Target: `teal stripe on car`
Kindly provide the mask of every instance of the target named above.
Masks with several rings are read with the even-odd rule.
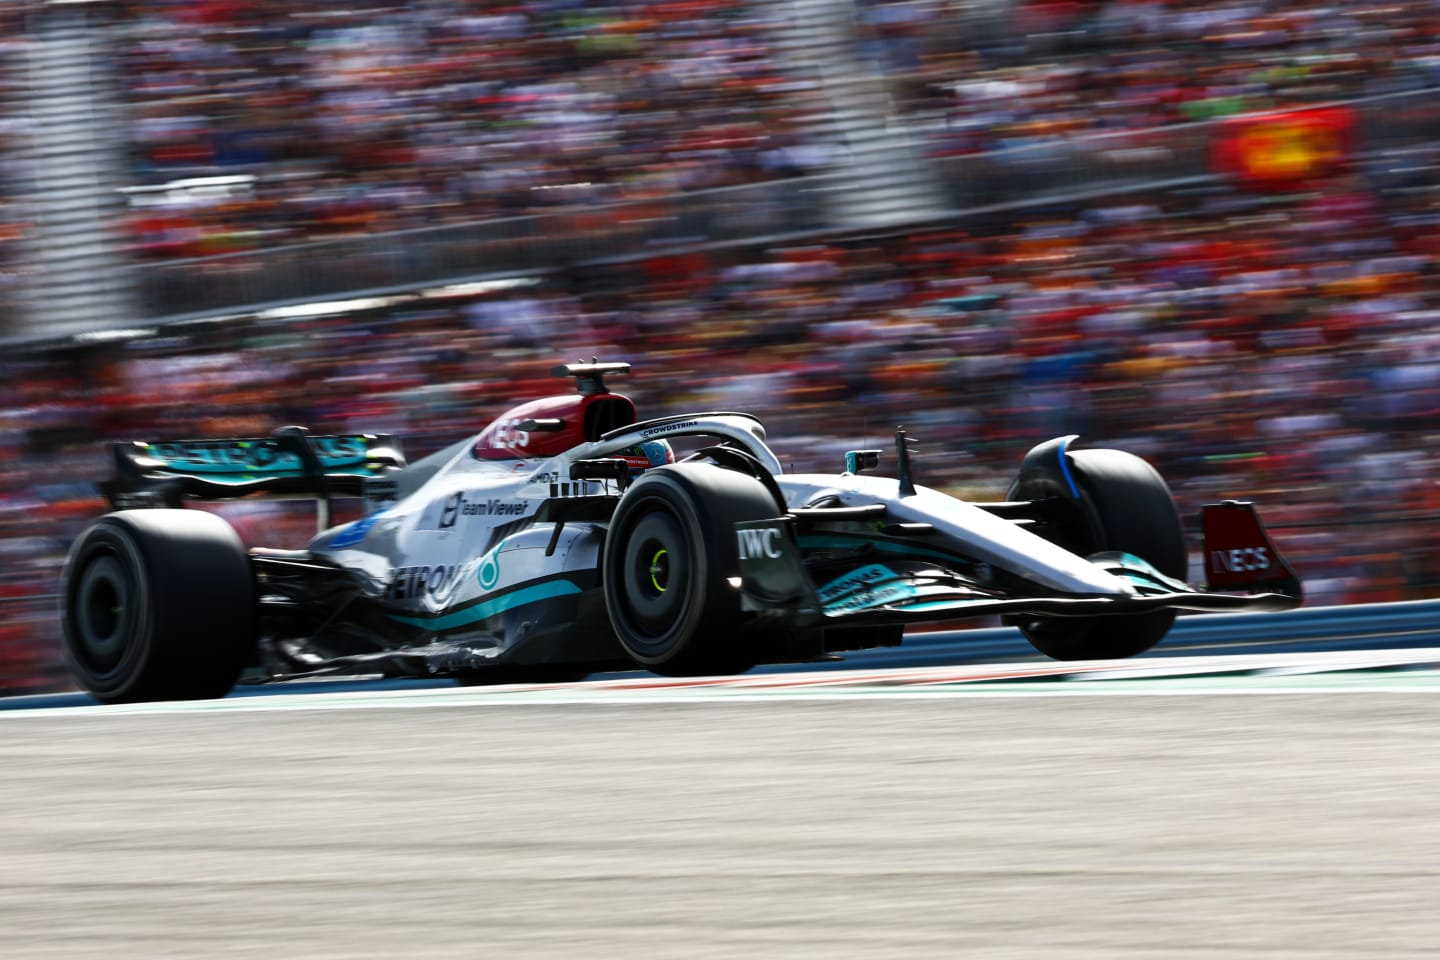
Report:
[[[436,632],[451,630],[478,622],[513,608],[582,592],[581,588],[570,580],[559,579],[522,587],[454,612],[434,617],[417,617],[387,614],[393,621]]]
[[[949,552],[925,548],[910,542],[901,543],[859,535],[829,534],[802,534],[797,539],[802,550],[831,548],[846,549],[856,549],[863,546],[871,547],[879,552],[904,557],[929,557],[951,562],[974,563],[973,559]]]

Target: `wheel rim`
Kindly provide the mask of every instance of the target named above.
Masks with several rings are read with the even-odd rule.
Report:
[[[119,561],[113,556],[106,555],[96,558],[85,570],[75,597],[74,614],[78,651],[90,669],[102,674],[114,669],[123,659],[128,643],[132,593],[129,582]]]
[[[660,548],[651,559],[649,570],[652,585],[657,594],[666,592],[669,579],[669,553],[668,549]]]
[[[655,509],[639,517],[630,529],[622,560],[621,572],[624,609],[638,634],[660,641],[673,630],[687,611],[690,574],[683,528],[678,519],[666,509]]]

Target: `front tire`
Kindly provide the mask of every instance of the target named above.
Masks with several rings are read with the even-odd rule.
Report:
[[[1122,551],[1139,557],[1170,578],[1184,580],[1188,572],[1188,553],[1179,513],[1167,483],[1149,463],[1131,454],[1116,450],[1098,449],[1067,452],[1073,477],[1080,492],[1080,512],[1074,522],[1054,527],[1048,538],[1082,557],[1100,551]],[[1017,625],[1035,649],[1056,660],[1118,659],[1133,656],[1150,649],[1168,633],[1177,613],[1172,609],[1143,614],[1078,618],[1058,617],[1023,618]],[[1068,493],[1052,486],[1049,480],[1043,478],[1019,484],[1011,491],[1011,499],[1038,499],[1051,496],[1068,497]]]
[[[77,681],[102,703],[218,698],[227,694],[254,653],[258,622],[255,586],[246,550],[232,527],[219,516],[197,510],[153,509],[108,514],[85,530],[71,548],[64,572],[62,630],[66,659]]]
[[[759,661],[758,632],[748,630],[737,589],[730,582],[740,574],[734,523],[775,517],[782,508],[758,479],[708,463],[692,462],[651,469],[631,485],[615,510],[605,544],[601,570],[610,622],[625,653],[639,666],[660,674],[676,676],[737,673],[753,667]]]

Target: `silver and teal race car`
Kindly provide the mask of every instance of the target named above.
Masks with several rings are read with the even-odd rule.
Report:
[[[1060,659],[1118,658],[1142,653],[1164,637],[1178,611],[1280,610],[1300,604],[1301,586],[1248,503],[1227,502],[1203,508],[1205,590],[1186,584],[1190,558],[1179,512],[1164,480],[1148,463],[1123,451],[1075,448],[1073,436],[1043,442],[1024,457],[1004,502],[966,502],[915,482],[905,430],[897,429],[890,477],[875,473],[884,451],[850,450],[835,474],[786,474],[758,419],[740,412],[709,412],[638,421],[633,401],[608,389],[605,378],[629,372],[625,363],[581,362],[554,369],[578,388],[570,394],[522,402],[474,436],[410,464],[388,435],[316,436],[293,426],[263,438],[115,444],[115,476],[101,486],[113,507],[72,544],[64,574],[63,631],[68,661],[81,685],[106,702],[220,697],[237,684],[330,674],[451,677],[467,683],[575,680],[600,670],[644,668],[665,675],[733,674],[763,663],[832,659],[837,652],[900,644],[907,625],[999,616],[1018,627],[1039,652]],[[247,548],[222,516],[182,504],[254,497],[313,499],[321,529],[305,550]],[[362,500],[361,518],[332,526],[332,504],[341,497]]]

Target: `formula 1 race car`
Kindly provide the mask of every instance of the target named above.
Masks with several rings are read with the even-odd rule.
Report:
[[[576,382],[576,393],[521,403],[470,438],[409,465],[388,435],[315,436],[294,426],[264,438],[114,444],[116,475],[101,486],[113,508],[74,542],[64,572],[63,633],[68,662],[83,687],[105,702],[220,697],[238,683],[330,674],[453,677],[465,683],[576,680],[598,670],[643,668],[665,675],[733,674],[763,663],[833,659],[836,652],[900,644],[906,625],[1000,615],[1043,653],[1058,659],[1118,658],[1142,653],[1164,637],[1178,611],[1280,610],[1300,604],[1301,586],[1247,502],[1204,507],[1206,591],[1185,584],[1190,560],[1179,514],[1165,481],[1148,463],[1123,451],[1075,448],[1072,436],[1041,443],[1025,456],[1004,502],[967,502],[915,483],[904,428],[896,430],[894,478],[871,475],[883,452],[854,449],[836,474],[785,474],[756,417],[715,411],[637,422],[634,402],[607,389],[605,377],[628,372],[626,363],[580,362],[553,371]],[[305,550],[248,548],[224,518],[181,503],[246,497],[312,499],[321,530]],[[332,500],[363,498],[363,517],[331,527]]]

